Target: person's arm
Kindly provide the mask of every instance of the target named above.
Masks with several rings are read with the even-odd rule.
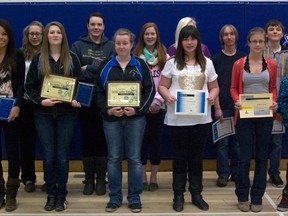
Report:
[[[146,63],[141,59],[139,59],[142,69],[142,73],[143,79],[141,83],[142,87],[141,92],[141,108],[139,109],[135,109],[135,115],[142,115],[143,113],[147,113],[151,104],[153,101],[155,94],[155,87],[154,82],[149,69]]]
[[[25,86],[26,94],[29,100],[35,104],[40,105],[42,100],[40,96],[40,87],[41,83],[40,78],[40,71],[38,77],[38,67],[39,55],[33,58],[31,63],[27,74]]]
[[[24,93],[24,88],[25,70],[25,62],[23,52],[19,50],[17,50],[16,67],[16,71],[13,71],[13,73],[17,73],[15,75],[17,82],[13,82],[12,80],[12,85],[15,84],[16,84],[16,89],[17,93],[16,100],[14,107],[11,110],[8,117],[8,122],[14,121],[14,119],[18,117],[20,112],[22,102]]]
[[[208,101],[211,105],[215,105],[217,99],[219,94],[219,88],[218,84],[217,79],[211,82],[208,82],[208,90],[209,92]],[[218,104],[219,106],[221,105],[219,104]]]
[[[237,60],[234,64],[232,70],[231,85],[230,90],[231,96],[235,104],[235,108],[237,109],[241,109],[241,104],[239,102],[239,88],[240,70],[242,69],[241,64],[239,60]]]

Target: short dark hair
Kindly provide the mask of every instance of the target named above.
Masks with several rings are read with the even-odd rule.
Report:
[[[92,17],[99,17],[103,20],[103,24],[105,24],[104,19],[104,17],[102,13],[98,12],[94,12],[92,13],[88,16],[87,23],[88,25],[90,21],[91,16]]]
[[[265,26],[265,33],[267,33],[269,25],[270,26],[280,26],[282,28],[282,32],[286,31],[285,30],[285,28],[283,24],[283,23],[276,19],[272,19],[268,21]]]

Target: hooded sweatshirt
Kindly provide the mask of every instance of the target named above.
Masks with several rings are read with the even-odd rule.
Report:
[[[85,71],[83,71],[84,78],[86,82],[94,83],[94,82],[96,75],[96,70],[102,61],[107,58],[111,56],[115,53],[114,44],[113,42],[109,40],[106,36],[102,35],[101,40],[99,44],[95,43],[90,37],[89,34],[86,34],[81,36],[79,41],[77,41],[72,44],[71,51],[75,53],[78,57],[82,66],[88,65]]]

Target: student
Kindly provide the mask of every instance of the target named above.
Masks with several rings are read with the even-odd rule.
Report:
[[[220,90],[219,97],[219,102],[217,99],[215,106],[215,119],[221,119],[225,117],[233,117],[235,110],[233,101],[230,94],[230,90],[232,69],[234,62],[240,58],[246,55],[244,52],[237,50],[238,33],[236,28],[230,24],[225,24],[221,29],[219,35],[220,44],[222,49],[219,53],[215,54],[212,58],[213,63],[217,74],[218,74],[218,82]],[[230,176],[231,176],[231,181],[235,181],[237,177],[239,150],[238,142],[235,135],[231,135],[233,136],[226,137],[222,139],[217,142],[217,160],[216,171],[218,175],[217,183],[216,183],[218,187],[224,187],[226,186]],[[231,151],[231,155],[229,154]]]
[[[280,86],[279,92],[278,101],[277,100],[279,106],[277,112],[283,119],[286,130],[288,127],[288,100],[287,102],[288,94],[288,76],[286,75],[282,82]],[[288,211],[288,165],[287,163],[286,170],[286,184],[282,192],[282,198],[280,202],[277,207],[277,210],[282,212],[287,211]]]
[[[83,165],[85,176],[83,195],[91,195],[95,190],[95,173],[96,175],[96,195],[102,195],[106,194],[105,180],[107,169],[107,146],[104,134],[102,119],[100,115],[100,111],[95,103],[91,102],[91,107],[82,107],[79,111],[79,117],[82,131],[83,157]],[[73,43],[71,50],[77,55],[80,61],[82,70],[84,77],[84,81],[88,83],[95,83],[96,70],[103,60],[113,55],[114,51],[114,44],[104,34],[105,25],[104,22],[104,16],[98,12],[94,13],[90,14],[87,20],[87,25],[88,33],[81,36],[79,41]]]
[[[284,25],[280,21],[273,19],[274,20],[269,20],[265,26],[265,31],[267,39],[267,43],[264,52],[264,56],[269,57],[275,61],[277,65],[277,76],[276,85],[278,92],[280,87],[281,82],[284,78],[287,73],[288,69],[288,52],[287,47],[281,46],[280,42],[284,34]],[[284,184],[281,178],[279,169],[281,157],[282,141],[283,134],[273,134],[271,141],[269,155],[270,166],[268,172],[270,178],[269,180],[273,186],[278,187],[283,187]],[[279,118],[274,121],[281,121]]]
[[[188,172],[189,182],[189,190],[191,194],[192,203],[202,210],[208,210],[209,206],[204,200],[201,194],[203,187],[202,181],[203,179],[203,151],[208,137],[211,132],[211,105],[214,105],[216,99],[219,93],[219,89],[217,81],[217,76],[212,61],[204,56],[201,49],[201,41],[199,31],[193,26],[186,26],[181,29],[179,36],[178,44],[175,56],[169,59],[164,67],[158,89],[161,96],[165,99],[167,106],[167,111],[164,122],[168,127],[173,153],[173,190],[174,194],[173,205],[173,209],[179,212],[184,209],[184,194],[186,186],[187,171]],[[207,115],[175,115],[176,90],[180,89],[185,90],[207,90],[209,93],[207,101],[208,104]]]
[[[153,81],[146,63],[141,59],[130,54],[134,42],[135,36],[129,29],[118,29],[114,35],[114,39],[116,54],[102,62],[98,68],[95,87],[95,96],[103,118],[104,133],[107,141],[108,151],[108,179],[110,192],[109,195],[110,199],[105,210],[108,212],[115,212],[122,204],[123,198],[122,189],[122,161],[125,156],[128,163],[128,206],[132,212],[136,213],[142,210],[140,195],[142,191],[142,182],[141,175],[142,171],[141,156],[141,146],[146,123],[145,116],[154,98],[155,92]],[[107,81],[121,82],[141,82],[140,94],[141,96],[140,107],[134,107],[129,104],[121,106],[117,105],[111,107],[107,107]]]
[[[34,122],[33,111],[33,106],[24,94],[24,98],[22,102],[21,112],[19,117],[21,122],[21,136],[22,134],[20,150],[21,156],[21,179],[24,185],[25,185],[24,190],[27,192],[31,192],[35,191],[36,176],[35,173],[35,154],[36,134],[36,130]],[[38,21],[32,21],[29,25],[25,27],[23,31],[22,50],[24,54],[25,62],[25,78],[26,78],[32,59],[35,55],[40,53],[42,41],[42,37],[44,29],[43,25]]]
[[[62,211],[66,209],[67,184],[69,168],[69,158],[70,146],[73,136],[75,123],[77,116],[77,107],[81,106],[78,102],[74,100],[70,103],[65,103],[57,99],[43,98],[40,96],[41,90],[41,84],[45,76],[49,76],[53,74],[63,75],[73,77],[77,77],[81,76],[81,69],[79,61],[76,55],[69,51],[69,47],[65,30],[61,23],[54,21],[46,25],[43,36],[43,41],[40,54],[34,57],[27,75],[25,88],[27,93],[28,99],[36,105],[34,111],[34,119],[37,132],[41,144],[43,155],[44,177],[47,189],[47,201],[44,207],[45,211],[51,211],[55,209],[57,211]]]
[[[156,92],[154,99],[152,103],[149,108],[148,112],[146,116],[146,126],[143,140],[142,145],[141,155],[142,161],[142,172],[143,190],[150,191],[154,191],[158,189],[157,175],[161,159],[161,143],[162,139],[163,123],[165,115],[165,111],[164,100],[158,92],[158,86],[160,79],[162,70],[169,56],[166,53],[166,49],[164,45],[160,42],[160,37],[158,28],[155,23],[149,22],[143,25],[140,33],[138,43],[137,43],[133,53],[137,56],[143,59],[147,64],[150,70],[151,75],[154,81]],[[146,171],[146,167],[147,161],[150,156],[151,171],[150,182],[148,183]]]
[[[14,107],[11,110],[7,121],[0,121],[0,132],[3,128],[5,138],[6,150],[8,161],[8,178],[6,186],[6,194],[5,191],[5,181],[3,175],[2,162],[0,166],[0,209],[5,203],[5,193],[6,195],[6,202],[5,211],[14,211],[17,207],[16,197],[20,183],[19,177],[20,169],[19,146],[19,137],[20,132],[19,127],[19,115],[21,107],[24,91],[25,62],[23,53],[15,47],[13,30],[7,20],[0,19],[0,24],[0,95],[4,95],[10,98],[15,98],[16,100]],[[0,151],[0,157],[2,161],[2,151]]]
[[[236,110],[234,119],[235,121],[236,133],[239,143],[239,158],[238,173],[236,181],[236,188],[235,192],[238,200],[238,207],[240,211],[247,212],[251,210],[253,212],[260,212],[262,209],[262,198],[265,192],[266,184],[266,179],[268,152],[269,145],[273,123],[273,117],[239,118],[239,110],[243,108],[239,100],[239,95],[247,93],[255,94],[272,93],[272,102],[270,108],[275,112],[277,109],[276,96],[277,98],[276,79],[276,63],[272,60],[263,56],[263,52],[265,47],[265,30],[259,27],[255,27],[248,32],[247,41],[250,50],[248,56],[241,58],[234,63],[232,71],[232,78],[230,92],[235,105]],[[254,177],[252,187],[250,184],[249,174],[252,155],[252,149],[255,144],[255,166]],[[249,192],[251,200],[249,202]]]
[[[168,53],[170,56],[174,56],[175,55],[178,44],[178,42],[179,34],[181,30],[184,26],[191,25],[197,27],[196,24],[197,26],[196,20],[190,17],[185,17],[180,20],[179,21],[176,28],[175,35],[175,43],[170,46],[168,50]],[[205,57],[211,58],[211,56],[210,52],[208,48],[205,44],[202,43],[201,46],[202,51]]]

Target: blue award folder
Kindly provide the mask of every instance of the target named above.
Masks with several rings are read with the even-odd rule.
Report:
[[[2,120],[7,121],[11,110],[13,107],[16,101],[16,99],[12,98],[0,97],[0,120]]]
[[[90,107],[92,99],[94,87],[94,84],[87,83],[83,82],[78,82],[78,85],[76,95],[76,100],[83,106]]]

